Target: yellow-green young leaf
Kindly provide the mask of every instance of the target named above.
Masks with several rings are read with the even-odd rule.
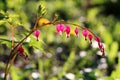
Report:
[[[120,26],[120,22],[117,22],[113,31],[115,38],[115,39],[119,40],[120,32],[120,28],[119,30]]]
[[[117,56],[118,48],[118,43],[117,42],[113,42],[111,45],[109,54],[109,58],[110,62],[114,62],[115,57]]]
[[[0,25],[4,24],[6,21],[4,20],[0,20]]]
[[[7,47],[11,47],[12,43],[11,45],[11,40],[7,39],[6,36],[0,36],[0,44],[5,44]]]
[[[6,16],[0,13],[0,20],[4,19],[5,17]]]
[[[105,79],[103,80],[115,80],[111,77],[105,77]]]
[[[113,41],[111,33],[107,30],[105,29],[101,35],[102,39],[104,40],[105,44],[110,45],[112,42]]]
[[[19,68],[15,68],[13,65],[11,68],[11,72],[10,70],[11,74],[12,80],[21,80],[20,77],[22,76],[18,75],[19,70],[17,69]]]
[[[30,39],[29,45],[33,47],[34,49],[38,49],[42,52],[45,53],[45,51],[43,49],[43,44],[42,46],[43,43],[40,39],[38,42],[34,36],[31,36],[31,41]]]
[[[42,3],[41,2],[39,6],[38,7],[38,11],[37,9],[38,16],[44,16],[46,13],[46,9],[44,4]]]
[[[19,20],[20,16],[16,14],[10,14],[8,11],[9,18],[6,20],[14,25],[22,25],[20,22],[20,18]]]
[[[88,21],[95,23],[96,23],[97,20],[96,19],[97,13],[98,15],[99,9],[97,8],[93,8],[89,10],[88,13],[88,19],[87,17]]]
[[[57,77],[53,77],[49,80],[58,80],[58,78]]]
[[[0,10],[0,20],[3,20],[1,19],[7,18],[7,17],[4,11],[2,10]]]

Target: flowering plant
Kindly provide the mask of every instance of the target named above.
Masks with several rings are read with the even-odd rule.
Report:
[[[99,37],[95,34],[89,29],[81,25],[72,23],[73,22],[66,22],[62,20],[58,20],[58,15],[55,14],[55,15],[52,21],[50,21],[46,18],[43,18],[43,17],[46,13],[46,11],[45,6],[44,8],[42,4],[41,4],[38,9],[36,20],[34,25],[32,31],[29,32],[24,38],[19,41],[20,42],[15,43],[14,36],[15,35],[14,32],[14,26],[13,22],[9,20],[9,16],[5,14],[4,13],[5,17],[4,19],[9,21],[7,22],[11,25],[12,29],[12,48],[10,54],[10,58],[7,64],[5,74],[5,80],[7,79],[7,76],[10,70],[11,66],[14,62],[15,58],[18,56],[20,56],[26,59],[28,59],[28,55],[24,53],[24,47],[22,47],[23,42],[31,35],[34,35],[36,39],[36,41],[39,41],[39,36],[42,35],[40,29],[41,31],[42,27],[50,25],[54,25],[56,28],[55,34],[56,32],[56,34],[60,34],[62,36],[63,33],[65,33],[67,38],[70,38],[71,36],[71,34],[72,28],[70,27],[71,25],[75,27],[74,32],[77,38],[79,37],[80,31],[81,30],[82,30],[81,32],[82,34],[85,38],[86,41],[88,39],[92,45],[92,40],[94,39],[98,44],[98,46],[101,52],[102,52],[102,56],[106,56],[105,55],[104,47],[100,39],[100,37]]]

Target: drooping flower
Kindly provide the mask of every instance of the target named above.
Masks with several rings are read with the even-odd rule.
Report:
[[[102,41],[100,39],[97,35],[97,37],[95,37],[95,39],[98,43]]]
[[[85,28],[82,32],[82,34],[85,38],[86,41],[86,37],[88,36],[89,31],[86,29]]]
[[[24,48],[20,45],[17,47],[18,55],[25,58],[26,60],[28,57],[28,55],[24,54]]]
[[[36,36],[37,42],[40,34],[40,30],[35,30],[34,33],[35,38]]]
[[[58,32],[61,36],[62,34],[64,31],[64,29],[65,25],[63,24],[58,24],[57,26],[56,24],[56,28],[57,34]]]
[[[92,40],[93,36],[92,34],[88,34],[88,39],[89,39],[91,44],[92,44]]]
[[[100,42],[98,44],[100,51],[101,49],[102,55],[103,57],[105,55],[104,48],[103,44]]]
[[[98,42],[98,46],[102,53],[102,56],[105,56],[105,53],[103,43],[102,45],[101,41],[99,37],[97,37],[94,39]]]
[[[20,56],[24,56],[24,49],[20,44],[17,48],[18,54]]]
[[[77,37],[79,36],[79,31],[77,27],[76,28],[74,31]]]
[[[70,37],[70,27],[68,26],[67,25],[65,30],[67,38]]]

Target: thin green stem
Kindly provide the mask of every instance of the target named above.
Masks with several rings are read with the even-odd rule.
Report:
[[[17,55],[17,52],[13,57],[11,61],[8,63],[6,73],[5,71],[5,76],[4,80],[7,80],[7,76],[9,72],[10,68],[14,62],[15,59]]]

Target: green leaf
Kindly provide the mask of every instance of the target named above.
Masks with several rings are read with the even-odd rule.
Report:
[[[44,4],[42,3],[41,2],[39,6],[38,7],[38,11],[37,9],[38,16],[44,16],[46,13],[46,8]]]
[[[103,80],[115,80],[111,77],[105,77],[105,79]]]
[[[109,54],[109,58],[110,62],[114,62],[114,60],[117,55],[118,49],[119,47],[117,42],[113,42],[111,45]]]
[[[12,80],[20,80],[20,77],[22,77],[17,74],[19,71],[18,69],[13,66],[11,68],[11,72]]]
[[[7,20],[9,22],[13,24],[14,25],[22,25],[20,22],[19,17],[20,19],[20,16],[16,14],[12,13],[11,15],[8,11],[7,15],[8,13],[9,17]]]
[[[0,13],[0,20],[4,19],[5,17],[5,12],[1,10]]]
[[[33,35],[30,37],[31,39],[29,43],[29,45],[33,47],[34,49],[38,49],[42,52],[45,53],[45,51],[43,49],[43,45],[42,45],[44,42],[40,40],[38,42]]]
[[[104,41],[107,45],[110,45],[113,41],[111,33],[105,28],[103,31],[103,33],[101,30],[102,33],[101,36]]]
[[[0,44],[6,44],[6,46],[11,47],[11,40],[7,39],[5,36],[1,36],[0,39]]]
[[[5,17],[6,16],[0,13],[0,20],[4,19]]]
[[[0,25],[4,24],[6,21],[4,20],[0,20]]]
[[[0,10],[0,20],[7,19],[8,19],[8,17],[6,13],[2,10]]]
[[[97,8],[93,8],[89,10],[88,13],[88,19],[87,17],[88,21],[89,21],[93,23],[96,23],[97,22],[96,17],[99,12],[99,9]]]

